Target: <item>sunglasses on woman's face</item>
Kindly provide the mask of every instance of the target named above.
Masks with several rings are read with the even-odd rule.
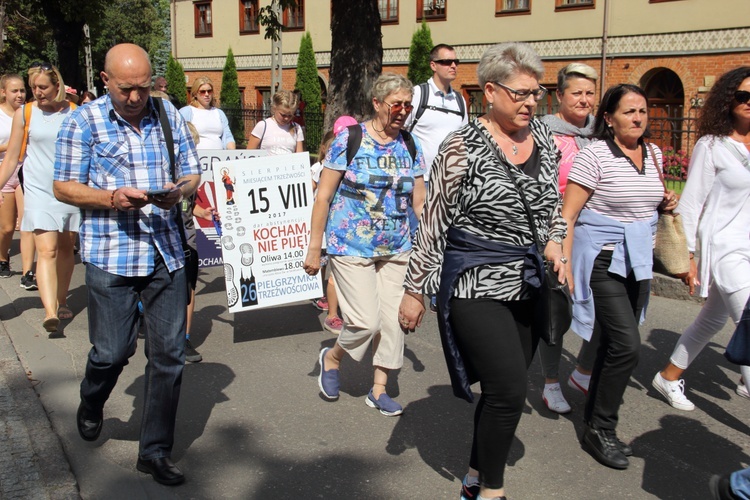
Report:
[[[29,69],[39,69],[42,71],[51,71],[52,67],[51,63],[47,62],[43,62],[35,61],[37,62],[33,62],[30,66]]]
[[[212,89],[203,89],[198,91],[198,93],[202,95],[210,95],[214,92],[213,91]]]
[[[400,102],[394,103],[389,103],[385,101],[382,101],[389,109],[390,114],[395,115],[399,114],[403,109],[407,114],[412,111],[414,106],[410,103],[404,103]]]
[[[734,98],[737,102],[741,104],[745,104],[749,102],[750,100],[750,91],[738,90],[734,92]]]

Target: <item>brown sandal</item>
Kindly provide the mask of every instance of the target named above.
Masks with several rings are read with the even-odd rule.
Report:
[[[43,323],[43,327],[47,332],[52,333],[57,332],[60,321],[58,317],[53,316],[45,319]]]
[[[66,306],[59,306],[57,313],[57,317],[61,320],[68,320],[73,318],[73,314],[71,310]]]

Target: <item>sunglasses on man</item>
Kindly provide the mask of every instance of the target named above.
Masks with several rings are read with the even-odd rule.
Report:
[[[439,59],[432,61],[438,64],[444,66],[450,66],[454,64],[457,66],[459,65],[460,61],[459,59]]]

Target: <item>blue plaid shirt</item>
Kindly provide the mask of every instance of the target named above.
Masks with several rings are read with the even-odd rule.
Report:
[[[108,95],[74,111],[63,123],[57,141],[54,179],[58,181],[76,181],[96,189],[111,190],[127,186],[145,190],[162,188],[165,183],[171,181],[169,155],[157,113],[150,98],[147,107],[149,113],[141,120],[139,133],[116,113]],[[83,220],[80,232],[82,260],[110,273],[123,276],[147,276],[153,272],[155,252],[159,252],[170,272],[184,267],[184,254],[176,218],[176,207],[169,212],[150,204],[139,210],[127,211],[82,209]],[[165,100],[164,104],[173,131],[176,166],[176,178],[201,172],[198,156],[186,123],[172,105]]]

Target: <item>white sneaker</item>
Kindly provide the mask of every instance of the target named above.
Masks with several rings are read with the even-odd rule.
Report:
[[[570,412],[571,408],[562,393],[559,382],[554,384],[545,384],[545,387],[543,391],[543,399],[549,410],[561,414],[565,414]]]
[[[739,384],[737,385],[736,389],[736,393],[740,396],[744,398],[750,399],[750,394],[747,389],[745,384],[741,380]]]
[[[694,410],[695,405],[684,396],[684,380],[682,379],[675,381],[669,381],[663,378],[659,372],[657,372],[652,382],[652,386],[665,397],[668,403],[673,407],[680,410],[689,411]]]
[[[590,382],[590,376],[583,380],[579,379],[576,375],[577,371],[574,371],[570,376],[568,380],[568,386],[573,389],[580,392],[585,396],[589,395],[588,394],[588,390]]]

